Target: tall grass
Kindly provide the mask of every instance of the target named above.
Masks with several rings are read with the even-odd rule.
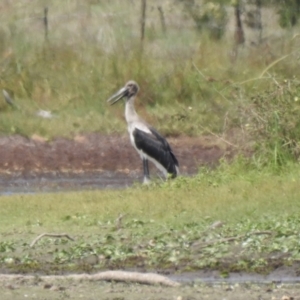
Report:
[[[298,146],[296,139],[298,128],[287,140],[281,135],[298,127],[297,119],[291,126],[282,120],[290,119],[289,114],[296,116],[298,101],[292,100],[286,105],[286,97],[297,100],[299,70],[298,61],[299,38],[286,33],[278,38],[274,37],[278,30],[274,21],[267,29],[271,35],[263,45],[253,46],[247,45],[238,49],[238,53],[233,52],[233,34],[230,27],[222,40],[213,41],[204,33],[200,35],[195,29],[191,20],[186,18],[180,6],[163,3],[167,25],[167,35],[162,32],[155,0],[149,7],[144,50],[141,54],[139,31],[140,7],[128,1],[103,2],[99,1],[52,1],[49,7],[49,37],[45,42],[42,18],[45,1],[37,0],[29,2],[15,1],[1,4],[4,15],[0,24],[0,87],[12,92],[19,109],[10,108],[4,102],[0,104],[0,134],[18,133],[27,136],[38,134],[50,139],[58,135],[71,137],[79,133],[90,132],[124,132],[123,106],[108,108],[105,100],[129,79],[135,79],[141,87],[137,109],[145,118],[166,135],[186,134],[195,136],[212,131],[217,134],[237,127],[249,133],[252,141],[261,126],[264,133],[259,136],[259,145],[269,149],[260,152],[278,156],[278,144],[274,139],[280,138],[279,145],[293,145],[293,153]],[[49,110],[55,115],[53,119],[47,120],[36,117],[38,109]],[[267,136],[272,139],[263,144],[261,138]],[[276,106],[278,118],[270,113]],[[257,105],[258,98],[261,104]]]

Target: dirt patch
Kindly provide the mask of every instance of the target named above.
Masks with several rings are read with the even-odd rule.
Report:
[[[131,300],[145,299],[146,300],[154,299],[167,300],[188,300],[204,299],[217,300],[224,299],[239,300],[244,299],[251,300],[255,300],[259,299],[264,300],[299,300],[299,285],[284,285],[275,283],[266,285],[246,284],[237,284],[233,285],[227,284],[209,285],[198,282],[191,285],[183,285],[179,287],[172,287],[150,286],[135,284],[97,282],[93,281],[85,281],[79,282],[67,280],[56,280],[49,284],[42,280],[38,276],[29,283],[19,280],[13,282],[5,281],[0,281],[0,292],[2,300],[21,299],[82,299]]]
[[[58,138],[53,141],[49,142],[40,137],[35,135],[30,139],[20,136],[0,137],[0,173],[9,176],[14,175],[25,176],[36,174],[53,173],[51,174],[64,173],[104,172],[105,171],[127,173],[142,173],[142,164],[140,158],[131,145],[128,136],[95,134],[78,135],[73,139]],[[237,150],[229,144],[214,136],[205,136],[203,137],[177,137],[168,139],[174,152],[178,159],[180,164],[180,171],[184,174],[192,174],[197,172],[199,166],[204,165],[215,166],[222,157],[231,158]]]

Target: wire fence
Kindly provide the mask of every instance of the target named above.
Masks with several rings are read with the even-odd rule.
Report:
[[[237,25],[235,13],[233,7],[225,7],[225,16],[223,21],[218,23],[213,16],[209,22],[202,22],[201,29],[197,28],[197,21],[189,11],[178,1],[148,1],[144,0],[138,1],[126,0],[122,1],[116,0],[107,2],[101,1],[88,1],[84,2],[75,0],[62,2],[57,0],[49,2],[40,0],[26,1],[11,0],[2,3],[0,7],[4,14],[0,22],[1,33],[13,38],[18,34],[33,41],[41,41],[48,38],[59,42],[75,43],[79,40],[83,41],[94,42],[105,48],[110,48],[117,40],[128,39],[134,39],[144,41],[153,41],[158,38],[171,36],[175,38],[194,32],[200,35],[203,31],[223,30],[225,39],[234,39]],[[274,7],[261,8],[261,29],[263,38],[279,37],[286,32],[278,26],[278,16]],[[247,18],[254,7],[250,5],[243,5],[240,13],[246,44],[252,44],[257,43],[258,29],[247,26]],[[199,0],[199,5],[194,7],[200,17],[203,9]],[[212,8],[211,14],[215,13]]]

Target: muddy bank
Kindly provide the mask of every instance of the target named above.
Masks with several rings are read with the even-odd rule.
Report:
[[[140,158],[130,144],[128,136],[95,134],[78,135],[73,139],[58,138],[53,141],[48,142],[41,137],[35,135],[30,139],[20,136],[0,137],[0,174],[4,177],[18,176],[27,177],[43,174],[55,176],[61,174],[72,174],[93,173],[109,172],[127,174],[131,174],[132,177],[138,177],[142,172],[142,166]],[[205,136],[203,137],[185,137],[167,138],[180,164],[180,169],[183,174],[192,174],[197,172],[200,165],[208,165],[212,166],[217,164],[220,158],[225,157],[230,158],[238,151],[233,147],[216,136]],[[152,172],[157,173],[155,167],[151,166]]]
[[[77,136],[72,139],[58,138],[50,142],[36,135],[29,139],[21,136],[0,137],[0,194],[29,193],[107,188],[114,189],[123,188],[142,181],[142,164],[139,156],[130,144],[128,136],[95,134],[90,134]],[[215,136],[205,136],[203,137],[184,137],[168,138],[173,150],[179,161],[181,175],[191,175],[196,173],[202,165],[216,166],[221,158],[231,159],[238,150],[229,142]],[[150,170],[152,178],[161,177],[161,173],[150,163]]]

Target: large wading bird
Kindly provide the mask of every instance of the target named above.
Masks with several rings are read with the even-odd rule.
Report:
[[[148,160],[152,161],[158,169],[162,171],[165,177],[168,178],[168,173],[171,178],[175,178],[179,173],[179,164],[170,146],[165,138],[160,135],[157,131],[138,116],[134,107],[134,101],[139,89],[138,84],[134,81],[130,81],[115,94],[106,101],[112,105],[124,98],[126,102],[125,111],[125,117],[127,122],[130,139],[132,145],[139,154],[143,162],[144,183],[148,183],[150,179]]]

